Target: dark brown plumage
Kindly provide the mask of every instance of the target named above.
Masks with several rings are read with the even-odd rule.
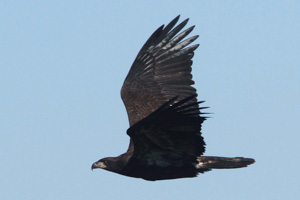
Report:
[[[182,41],[194,28],[193,26],[179,33],[187,23],[188,18],[175,27],[179,17],[179,15],[165,27],[161,26],[151,35],[138,54],[122,86],[121,95],[127,111],[130,124],[130,128],[126,131],[130,138],[130,143],[127,152],[117,157],[110,157],[104,158],[96,162],[92,165],[92,169],[96,168],[100,168],[127,176],[146,179],[144,180],[160,180],[190,177],[194,177],[198,174],[213,169],[221,169],[245,167],[255,162],[253,159],[240,157],[234,158],[214,157],[202,156],[205,150],[205,144],[201,132],[201,125],[205,118],[200,110],[206,107],[198,107],[202,102],[197,101],[197,96],[196,89],[192,87],[193,83],[191,72],[192,59],[194,55],[194,51],[199,45],[187,46],[199,37],[193,36]]]

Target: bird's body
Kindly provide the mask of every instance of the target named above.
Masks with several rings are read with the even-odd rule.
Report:
[[[207,107],[198,107],[203,102],[198,102],[196,98],[197,96],[196,89],[190,86],[194,84],[191,73],[192,58],[198,45],[187,46],[199,37],[194,36],[182,41],[195,27],[191,27],[179,33],[187,23],[188,19],[174,27],[180,17],[178,16],[165,27],[161,26],[154,32],[144,45],[138,54],[122,86],[121,95],[127,111],[129,119],[130,127],[126,132],[130,137],[130,143],[127,152],[117,157],[110,157],[104,158],[96,162],[92,165],[92,169],[96,168],[100,168],[127,176],[146,179],[144,180],[160,180],[193,177],[200,173],[214,169],[236,168],[245,167],[250,164],[254,163],[254,159],[239,157],[235,158],[213,157],[202,156],[205,150],[205,143],[201,134],[201,125],[206,118],[200,110]]]

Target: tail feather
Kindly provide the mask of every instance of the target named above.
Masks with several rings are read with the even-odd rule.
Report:
[[[206,156],[202,156],[197,158],[198,163],[196,166],[197,170],[198,168],[200,173],[201,172],[209,171],[212,169],[224,169],[239,168],[246,167],[249,165],[254,163],[256,161],[255,160],[251,158],[237,157],[229,158],[231,157],[222,157]]]

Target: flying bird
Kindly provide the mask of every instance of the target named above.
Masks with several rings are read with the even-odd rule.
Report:
[[[116,157],[109,157],[103,158],[92,164],[92,169],[99,168],[130,177],[140,178],[151,181],[192,177],[196,177],[199,173],[203,173],[215,169],[226,169],[246,167],[256,161],[254,159],[241,157],[228,157],[202,156],[205,151],[205,143],[201,133],[201,128],[202,124],[207,118],[202,111],[205,107],[198,106],[204,101],[198,101],[196,90],[192,85],[194,84],[191,73],[192,59],[199,44],[189,45],[199,37],[196,35],[184,40],[184,39],[194,28],[194,26],[182,31],[189,19],[185,20],[176,26],[180,16],[178,16],[166,26],[162,25],[154,32],[142,47],[133,63],[121,89],[121,96],[126,108],[129,120],[130,128],[126,131],[130,138],[128,151]]]

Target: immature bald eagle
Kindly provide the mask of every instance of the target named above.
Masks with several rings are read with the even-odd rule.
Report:
[[[205,150],[205,143],[201,134],[201,125],[205,118],[200,110],[206,107],[198,107],[201,102],[197,101],[196,89],[190,86],[194,84],[191,73],[192,58],[195,50],[199,45],[187,46],[199,37],[197,35],[182,41],[194,28],[193,26],[179,33],[187,23],[188,18],[174,28],[179,19],[179,15],[165,27],[163,25],[156,30],[150,37],[139,52],[125,80],[121,90],[121,95],[127,111],[130,124],[130,128],[126,131],[130,138],[130,143],[127,152],[116,157],[109,157],[101,159],[92,165],[92,169],[100,168],[126,176],[140,178],[153,181],[158,180],[194,177],[199,173],[203,173],[212,169],[224,169],[245,167],[255,162],[254,159],[240,157],[230,158],[220,157],[202,156]]]

